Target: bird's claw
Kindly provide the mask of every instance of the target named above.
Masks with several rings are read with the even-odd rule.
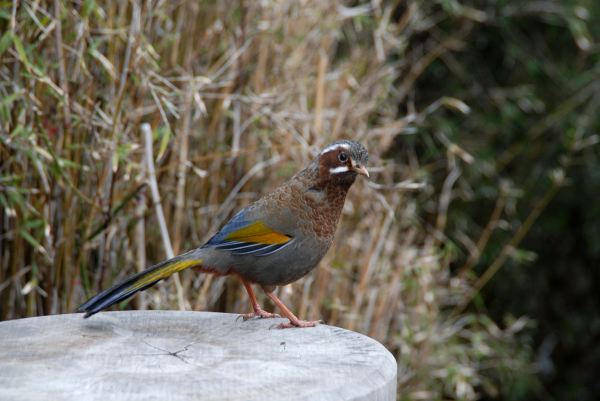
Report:
[[[275,313],[271,313],[261,309],[258,310],[253,312],[242,314],[237,318],[242,318],[244,321],[255,318],[260,318],[264,319],[269,318],[279,318],[280,316],[281,315]]]
[[[314,327],[324,322],[322,320],[312,321],[296,320],[294,321],[290,320],[290,321],[276,325],[276,327],[280,329],[293,328],[301,328]]]

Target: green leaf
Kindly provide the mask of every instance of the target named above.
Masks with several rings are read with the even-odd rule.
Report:
[[[43,227],[45,224],[44,220],[40,219],[31,219],[33,220],[26,221],[23,225],[23,229],[25,229],[29,230],[35,228]]]
[[[82,11],[82,16],[83,18],[87,18],[93,12],[94,12],[97,6],[95,0],[85,0],[83,4]]]
[[[11,206],[10,206],[7,198],[1,193],[0,194],[0,206],[1,206],[5,209],[11,209]]]
[[[31,63],[28,57],[27,58],[27,53],[24,46],[22,41],[18,36],[11,34],[12,40],[18,55],[19,60],[25,65],[28,70],[44,80],[52,82],[49,77],[45,76],[43,69]]]
[[[169,128],[170,127],[163,127],[161,128],[163,129],[159,128],[159,135],[161,138],[160,146],[159,151],[156,159],[160,159],[164,154],[167,148],[169,141],[171,137],[171,132]]]
[[[5,195],[6,194],[8,199],[8,203],[14,206],[18,206],[19,209],[25,211],[27,210],[25,199],[23,197],[18,191],[12,190],[8,190],[10,191],[5,191]]]
[[[23,44],[21,40],[18,36],[11,34],[13,44],[14,44],[15,49],[17,52],[19,60],[29,69],[33,68],[27,56],[26,51]]]
[[[43,246],[30,234],[24,229],[20,229],[22,230],[19,230],[20,235],[31,245],[38,251],[42,253],[46,253],[46,252]]]
[[[11,44],[12,42],[12,34],[10,31],[6,31],[2,36],[0,39],[0,57],[6,51]]]
[[[10,106],[15,100],[23,95],[23,90],[19,90],[1,99],[0,100],[0,106],[6,107],[4,106]]]

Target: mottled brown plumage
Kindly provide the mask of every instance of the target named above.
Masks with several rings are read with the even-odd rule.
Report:
[[[253,310],[243,318],[277,316],[266,312],[258,305],[250,283],[259,284],[290,321],[279,327],[310,327],[318,323],[299,320],[273,293],[275,287],[295,281],[314,269],[331,246],[347,193],[358,175],[369,176],[366,167],[368,156],[366,149],[357,142],[344,140],[330,144],[303,170],[274,190],[240,211],[211,238],[205,245],[154,266],[97,295],[82,305],[78,310],[86,312],[87,317],[148,287],[176,272],[190,267],[222,275],[234,274],[240,277],[249,295]]]

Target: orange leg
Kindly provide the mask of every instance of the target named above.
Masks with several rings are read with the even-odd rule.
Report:
[[[298,319],[272,291],[269,291],[263,287],[263,289],[269,298],[278,306],[285,317],[289,319],[289,323],[282,323],[277,326],[280,328],[287,328],[298,327],[302,328],[307,327],[313,327],[322,322],[323,321],[306,321]]]
[[[242,314],[241,317],[245,320],[257,317],[262,318],[270,318],[281,317],[277,314],[271,313],[264,310],[259,305],[250,283],[243,279],[241,279],[244,286],[249,296],[250,300],[253,310],[254,311],[246,314]]]

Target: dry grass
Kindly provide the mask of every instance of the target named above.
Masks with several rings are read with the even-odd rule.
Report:
[[[384,156],[397,136],[412,133],[424,118],[442,107],[468,113],[466,104],[443,96],[429,107],[418,111],[411,101],[412,84],[433,60],[459,48],[470,24],[457,36],[409,49],[408,40],[437,23],[435,11],[418,2],[371,3],[351,8],[324,1],[241,2],[151,1],[62,2],[58,1],[18,1],[2,6],[4,34],[0,40],[0,154],[1,160],[0,319],[70,312],[86,297],[128,275],[166,257],[169,240],[175,254],[202,244],[232,213],[286,179],[314,156],[315,150],[329,141],[346,137],[364,142],[372,156],[372,183],[362,180],[351,190],[335,245],[315,273],[281,290],[281,297],[304,319],[324,318],[328,323],[363,332],[385,343],[400,361],[400,390],[405,399],[477,398],[477,391],[497,392],[497,375],[487,373],[499,368],[511,372],[522,368],[512,336],[524,323],[519,320],[503,331],[484,317],[461,314],[451,318],[445,312],[462,301],[470,288],[465,278],[450,278],[449,265],[452,255],[442,245],[446,213],[460,164],[469,159],[456,145],[448,143],[447,180],[443,189],[418,186],[436,166],[421,166],[416,154],[409,154],[409,164],[399,165],[393,155]],[[239,282],[183,271],[179,281],[171,280],[135,299],[138,307],[246,312],[249,304]],[[149,174],[141,125],[146,122],[153,128],[155,172],[169,236],[162,236],[149,189]],[[438,220],[430,227],[419,218],[418,198],[437,204]],[[464,7],[465,18],[477,19],[475,11]]]

